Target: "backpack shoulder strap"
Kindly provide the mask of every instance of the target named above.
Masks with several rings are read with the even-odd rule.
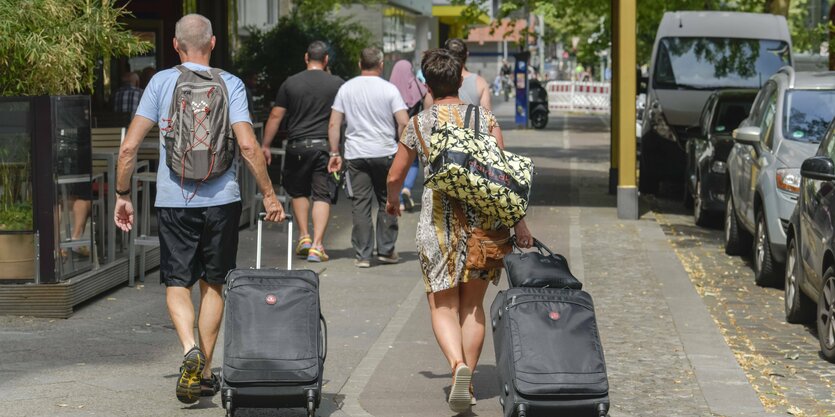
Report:
[[[221,75],[224,71],[218,68],[210,68],[208,72],[214,77],[212,78],[217,78],[218,81],[221,82],[223,81]]]

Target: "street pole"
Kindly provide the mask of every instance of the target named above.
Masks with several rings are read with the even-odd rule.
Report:
[[[525,120],[524,129],[528,129],[530,127],[529,120],[529,103],[527,99],[529,88],[529,79],[528,75],[529,71],[529,67],[531,60],[531,46],[529,40],[530,40],[531,22],[531,16],[529,6],[529,0],[526,0],[524,10],[526,21],[525,47],[527,54],[527,65],[525,69],[525,74],[524,78],[525,82],[524,100],[525,104]]]
[[[545,19],[543,15],[536,16],[539,21],[539,39],[536,43],[537,47],[539,47],[539,79],[541,82],[544,77],[545,79]]]
[[[614,10],[613,19],[617,21],[617,31],[614,35],[617,52],[616,62],[618,78],[617,87],[617,101],[612,104],[616,107],[612,110],[617,114],[618,132],[618,157],[619,163],[617,197],[617,209],[619,219],[637,220],[639,216],[636,163],[635,113],[636,79],[634,75],[636,70],[636,5],[634,0],[612,0],[618,3],[618,7]]]

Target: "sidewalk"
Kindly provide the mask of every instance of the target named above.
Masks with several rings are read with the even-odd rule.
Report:
[[[758,416],[766,414],[651,213],[634,222],[617,220],[614,198],[606,194],[609,140],[604,122],[599,117],[551,115],[550,131],[508,131],[505,136],[509,149],[534,157],[538,169],[528,219],[532,232],[555,251],[565,254],[595,301],[609,373],[613,416]],[[185,408],[172,395],[180,356],[156,274],[150,274],[145,287],[117,289],[80,308],[72,318],[61,321],[0,316],[0,416],[113,416],[222,416],[219,396]],[[326,245],[333,261],[323,264],[295,263],[321,272],[322,304],[330,333],[321,416],[451,416],[445,402],[451,375],[433,336],[416,258],[414,238],[417,213],[403,215],[398,247],[403,263],[360,270],[353,267],[350,243],[350,206],[344,198],[335,209]],[[478,402],[471,415],[501,416],[490,329],[474,380]],[[276,243],[265,252],[264,264],[285,266],[286,237],[281,226],[268,227],[266,241]],[[238,266],[254,265],[255,232],[242,231]],[[303,416],[301,410],[239,410],[238,416]],[[488,306],[503,283],[491,288],[484,303]],[[570,130],[553,130],[566,125]]]

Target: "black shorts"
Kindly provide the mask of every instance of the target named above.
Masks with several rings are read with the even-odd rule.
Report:
[[[239,236],[239,226],[242,207],[241,201],[224,205],[200,208],[157,208],[160,246],[160,282],[167,286],[182,287],[192,287],[200,278],[211,284],[224,284],[228,272],[236,267],[236,260]]]
[[[283,185],[288,195],[292,198],[309,197],[314,201],[321,201],[335,204],[337,195],[336,189],[333,185],[333,180],[328,172],[329,152],[329,146],[326,139],[312,140],[290,140],[287,145],[285,163],[283,174],[284,178]]]

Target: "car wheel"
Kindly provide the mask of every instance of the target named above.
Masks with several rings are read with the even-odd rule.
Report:
[[[742,229],[738,223],[735,211],[730,187],[728,187],[729,192],[726,192],[726,208],[724,225],[725,237],[725,253],[729,255],[744,255],[746,251],[750,248],[750,235]]]
[[[756,221],[755,236],[753,249],[754,263],[755,281],[757,285],[773,287],[779,284],[779,277],[777,273],[777,265],[771,253],[770,242],[767,227],[765,221],[764,211],[757,212]]]
[[[800,280],[802,272],[802,267],[800,263],[800,253],[799,246],[801,243],[793,236],[788,239],[785,273],[785,280],[784,301],[785,313],[787,322],[797,324],[810,323],[814,315],[814,310],[815,306],[812,301],[807,295],[803,293],[800,287]]]
[[[817,307],[817,330],[822,354],[829,362],[835,362],[835,270],[831,266],[826,272],[824,276],[824,281]]]
[[[707,226],[709,221],[709,212],[703,209],[702,190],[702,184],[700,179],[697,179],[696,184],[696,188],[694,193],[692,197],[693,203],[693,209],[694,221],[696,225],[703,227]]]

